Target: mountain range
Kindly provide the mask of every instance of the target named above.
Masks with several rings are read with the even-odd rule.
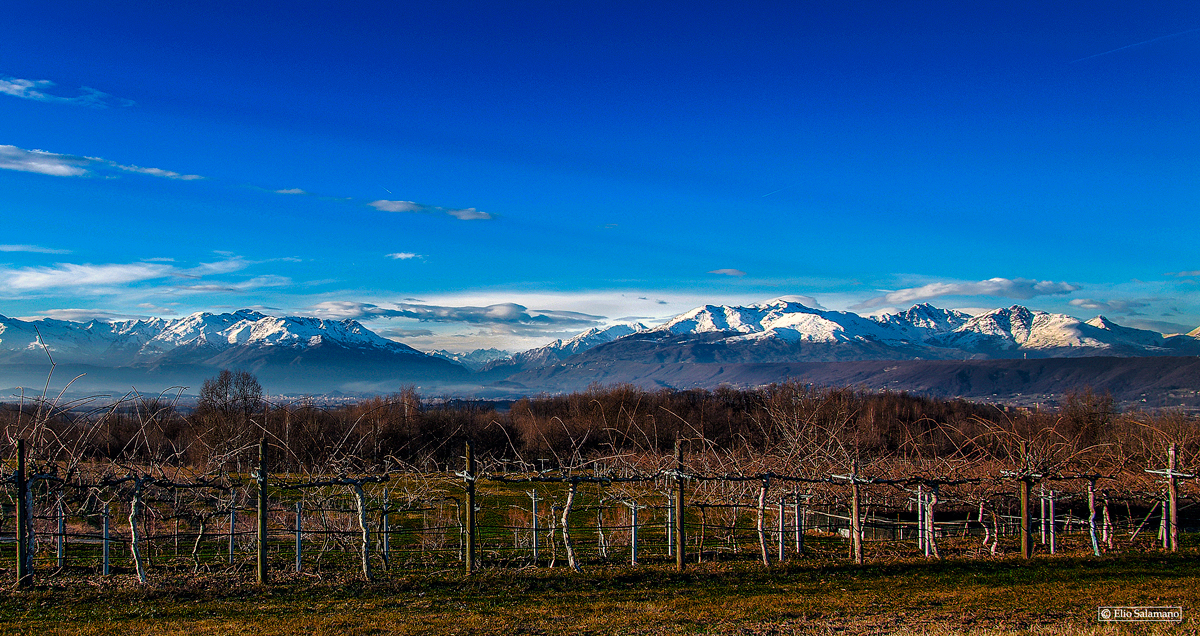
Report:
[[[440,351],[425,353],[379,336],[354,320],[336,321],[305,317],[273,317],[249,309],[224,314],[198,313],[178,319],[73,322],[47,319],[26,321],[0,316],[0,386],[38,386],[44,382],[49,354],[64,373],[86,374],[77,388],[119,388],[127,384],[195,386],[221,368],[247,369],[257,374],[269,390],[276,393],[390,392],[407,383],[427,390],[489,395],[575,390],[595,383],[631,382],[650,387],[710,387],[723,383],[751,385],[780,381],[803,368],[810,378],[839,364],[855,370],[846,379],[874,377],[865,371],[888,361],[909,361],[909,385],[920,384],[920,361],[979,361],[1108,358],[1122,359],[1200,356],[1200,330],[1180,336],[1120,326],[1102,315],[1086,321],[1016,305],[973,315],[920,303],[900,312],[871,316],[814,308],[788,297],[746,306],[705,305],[658,324],[626,323],[594,328],[572,337],[512,355],[493,349],[462,353]]]

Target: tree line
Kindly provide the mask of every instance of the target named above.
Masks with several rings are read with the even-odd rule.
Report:
[[[755,389],[647,390],[628,385],[593,387],[578,393],[529,397],[511,402],[423,398],[412,388],[342,406],[323,407],[305,399],[283,403],[268,401],[258,380],[246,371],[223,371],[203,384],[194,410],[180,409],[177,395],[131,395],[112,403],[51,404],[38,401],[0,405],[0,424],[11,441],[36,427],[50,460],[73,458],[244,472],[252,467],[259,438],[268,438],[278,470],[334,470],[364,472],[410,467],[422,470],[461,468],[462,443],[471,439],[481,459],[523,469],[578,467],[599,457],[668,456],[677,439],[687,441],[691,449],[731,458],[772,457],[794,467],[818,460],[826,465],[894,458],[916,461],[1013,457],[1017,440],[1040,441],[1044,462],[1068,462],[1086,455],[1107,454],[1110,462],[1150,464],[1166,438],[1179,443],[1189,457],[1196,453],[1197,418],[1181,413],[1119,412],[1110,397],[1087,390],[1067,395],[1057,408],[1032,410],[897,393],[814,386],[797,380]]]

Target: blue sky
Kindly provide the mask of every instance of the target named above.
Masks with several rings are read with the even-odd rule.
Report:
[[[266,312],[358,318],[381,333],[424,349],[529,348],[607,321],[664,318],[705,303],[746,303],[794,293],[814,297],[823,307],[869,313],[925,300],[944,307],[989,308],[1014,304],[1173,332],[1200,326],[1200,116],[1200,6],[1192,2],[965,3],[959,2],[637,3],[485,2],[96,3],[7,2],[0,50],[0,315],[61,318],[163,316],[254,307]]]

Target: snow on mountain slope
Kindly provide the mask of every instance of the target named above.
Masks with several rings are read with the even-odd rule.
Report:
[[[444,350],[427,351],[427,354],[460,364],[474,371],[482,368],[491,363],[501,360],[507,360],[512,357],[512,353],[494,348],[478,349],[463,353],[456,353]]]
[[[691,310],[650,331],[652,333],[693,334],[731,332],[739,334],[731,337],[730,341],[751,341],[776,338],[786,341],[795,341],[829,343],[856,341],[875,341],[900,344],[907,341],[906,334],[892,324],[879,322],[848,312],[827,311],[812,308],[797,302],[781,299],[742,307],[708,305]]]
[[[1101,315],[1085,322],[1086,324],[1107,334],[1105,339],[1111,343],[1152,348],[1161,348],[1167,345],[1168,338],[1157,332],[1121,326]]]
[[[501,368],[517,367],[522,369],[554,364],[572,355],[577,354],[630,335],[645,332],[649,329],[645,324],[638,322],[616,324],[605,327],[594,327],[566,340],[558,339],[542,347],[528,350],[516,354],[507,359],[496,360],[484,366],[482,370],[489,371]]]
[[[903,332],[913,342],[924,342],[936,336],[953,331],[963,326],[971,319],[970,315],[963,312],[938,308],[928,303],[915,304],[906,311],[875,317],[876,321],[889,325]]]
[[[1041,355],[1193,355],[1200,352],[1200,339],[1184,336],[1165,338],[1155,332],[1123,327],[1100,316],[1086,323],[1068,315],[1032,310],[1019,305],[998,309],[974,317],[962,312],[918,304],[905,311],[868,319],[849,312],[825,311],[783,298],[743,307],[708,305],[687,312],[646,333],[667,336],[708,335],[707,341],[741,345],[772,342],[779,343],[836,345],[840,343],[867,345],[871,356],[878,356],[881,351],[893,348],[898,359],[911,357],[956,358],[966,354],[1007,357],[1029,352]]]
[[[57,362],[68,362],[117,366],[154,361],[174,352],[220,352],[235,347],[310,347],[330,343],[350,348],[366,348],[394,353],[424,355],[410,347],[382,338],[353,320],[335,321],[304,317],[271,317],[248,309],[229,314],[197,313],[174,320],[155,319],[113,322],[96,321],[81,323],[52,320],[25,321],[0,317],[0,357],[12,361],[32,361],[32,357],[44,356],[37,338],[38,331]]]

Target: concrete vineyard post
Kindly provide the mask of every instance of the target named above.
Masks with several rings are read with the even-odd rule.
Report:
[[[235,534],[236,520],[236,495],[231,495],[229,518],[228,551],[228,563],[232,565],[234,561],[235,544],[236,540]]]
[[[631,561],[631,565],[635,566],[638,565],[638,505],[636,501],[629,503],[631,524],[630,529]]]
[[[1021,549],[1023,557],[1027,559],[1032,557],[1033,547],[1030,535],[1030,516],[1029,501],[1031,486],[1030,477],[1027,470],[1028,465],[1027,442],[1020,441],[1019,454],[1023,469],[1018,476],[1019,497],[1020,505],[1020,527]]]
[[[26,448],[24,439],[19,439],[17,445],[17,465],[15,477],[17,489],[16,510],[17,588],[23,588],[29,586],[32,582],[32,572],[28,537],[30,533],[30,516],[32,512],[29,508],[28,494],[29,488],[26,471]]]
[[[104,508],[102,520],[102,574],[106,576],[110,574],[110,505],[106,503]]]
[[[390,507],[389,489],[384,489],[383,494],[383,505],[381,523],[381,551],[383,560],[386,568],[390,569],[390,521],[389,517]]]
[[[267,522],[268,504],[266,487],[267,479],[268,449],[265,437],[260,439],[259,450],[258,467],[256,476],[257,488],[257,582],[261,585],[268,583],[267,544]]]
[[[56,518],[57,522],[56,535],[56,546],[57,568],[61,569],[65,567],[65,514],[62,500],[60,495],[56,508]]]
[[[777,544],[778,560],[781,564],[786,558],[786,516],[785,499],[781,496],[778,506],[778,525]]]
[[[769,479],[763,479],[760,485],[757,507],[756,527],[759,543],[761,560],[764,566],[770,566],[770,558],[766,534],[765,519],[766,498],[769,487]]]
[[[1168,453],[1168,502],[1169,506],[1168,539],[1170,551],[1175,552],[1178,548],[1178,492],[1176,476],[1177,460],[1177,448],[1175,443],[1171,443]]]
[[[1097,537],[1096,518],[1096,504],[1095,493],[1096,477],[1091,477],[1088,481],[1088,500],[1089,516],[1088,520],[1089,534],[1094,556],[1100,556],[1099,542]]]
[[[295,504],[295,569],[296,573],[302,572],[302,502],[298,501]]]
[[[853,553],[856,564],[863,564],[862,539],[862,528],[860,514],[860,490],[858,480],[859,463],[856,459],[853,463],[851,475],[851,493],[852,497],[851,506],[851,529]]]
[[[531,499],[531,503],[532,521],[531,525],[532,537],[532,558],[535,568],[539,561],[539,544],[538,493],[534,490],[526,493]]]
[[[674,520],[675,524],[675,546],[676,568],[682,571],[685,567],[685,548],[686,544],[684,516],[684,482],[682,470],[682,440],[676,439],[675,451],[676,479]]]

